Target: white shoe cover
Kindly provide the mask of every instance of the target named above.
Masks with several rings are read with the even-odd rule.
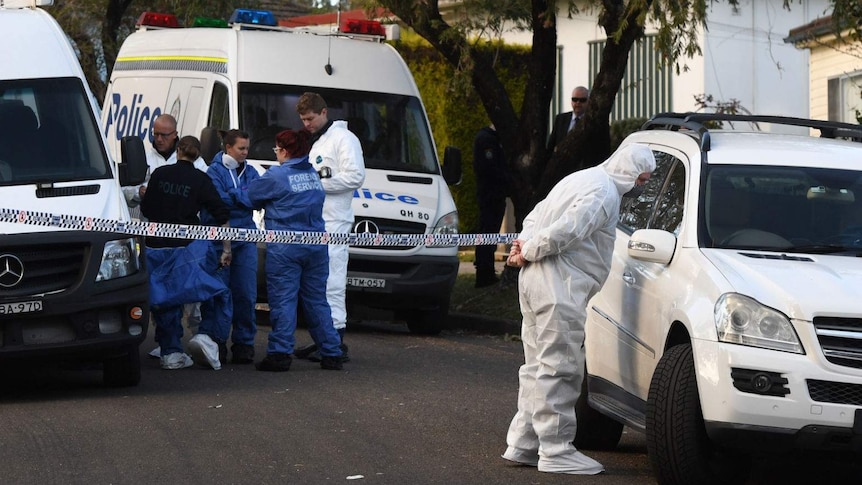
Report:
[[[559,455],[551,457],[540,457],[538,463],[538,470],[542,472],[566,474],[593,475],[600,473],[604,471],[604,467],[598,462],[575,450],[572,454]]]
[[[193,357],[200,362],[206,362],[215,370],[221,370],[218,345],[206,334],[197,334],[190,339],[189,344],[189,350]]]
[[[167,370],[176,370],[186,368],[192,366],[194,362],[190,356],[184,353],[178,352],[160,357],[161,368]]]
[[[160,358],[161,356],[161,349],[160,347],[156,347],[148,353],[149,356],[153,358]]]
[[[528,466],[537,466],[539,459],[538,452],[520,449],[509,446],[501,457],[509,461]]]

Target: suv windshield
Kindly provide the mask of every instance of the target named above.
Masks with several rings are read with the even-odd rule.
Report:
[[[40,182],[57,182],[111,178],[107,157],[104,151],[97,123],[92,114],[86,92],[80,80],[72,78],[0,81],[0,185],[15,185]]]
[[[365,164],[367,169],[382,169],[431,174],[439,173],[439,168],[421,105],[418,98],[400,95],[328,89],[299,86],[241,83],[239,89],[240,128],[250,134],[249,159],[276,161],[272,148],[276,134],[283,129],[297,130],[304,128],[295,108],[299,96],[306,91],[317,91],[326,101],[329,120],[347,120],[348,127],[359,139],[362,146]]]
[[[711,166],[707,172],[701,227],[705,229],[701,244],[710,247],[760,249],[815,253],[838,253],[844,251],[858,252],[862,246],[862,172],[856,171],[816,168],[753,166]]]

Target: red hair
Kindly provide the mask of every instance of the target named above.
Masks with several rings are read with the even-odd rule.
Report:
[[[286,150],[291,158],[297,158],[302,157],[308,154],[310,150],[310,142],[311,134],[306,130],[301,130],[297,131],[291,130],[285,130],[280,132],[276,136],[276,145]]]

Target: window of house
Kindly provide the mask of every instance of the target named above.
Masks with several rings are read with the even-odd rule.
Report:
[[[862,123],[862,72],[858,72],[834,78],[828,80],[828,117],[830,121],[838,121],[850,123]]]

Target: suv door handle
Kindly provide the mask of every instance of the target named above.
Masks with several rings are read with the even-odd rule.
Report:
[[[634,276],[629,272],[627,271],[623,273],[622,278],[627,284],[631,285],[635,284],[635,280]]]

